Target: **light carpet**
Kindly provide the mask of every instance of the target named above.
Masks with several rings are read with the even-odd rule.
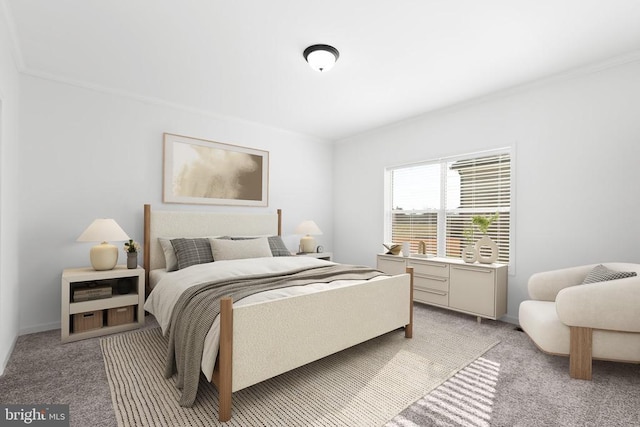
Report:
[[[383,425],[411,404],[437,387],[499,342],[493,338],[464,335],[436,324],[420,324],[415,322],[413,339],[406,339],[401,331],[392,332],[240,391],[234,393],[232,419],[226,423],[217,422],[217,391],[202,375],[197,400],[192,408],[183,408],[178,405],[179,393],[173,379],[163,378],[165,350],[168,344],[158,328],[107,337],[100,340],[118,426],[208,426],[215,425],[238,426],[369,426]]]

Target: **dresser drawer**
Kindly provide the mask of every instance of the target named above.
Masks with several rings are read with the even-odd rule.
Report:
[[[409,265],[413,267],[415,274],[421,274],[430,276],[449,277],[449,264],[440,262],[433,262],[418,260],[410,260]]]
[[[422,302],[424,303],[438,305],[446,307],[448,306],[448,293],[443,291],[427,289],[428,290],[414,289],[414,301]]]
[[[446,277],[432,276],[414,272],[414,288],[420,290],[429,290],[427,289],[435,290],[443,292],[449,292],[449,279]]]
[[[394,258],[390,256],[377,256],[377,269],[391,275],[394,275],[406,273],[406,262],[405,258],[397,257],[399,258]]]

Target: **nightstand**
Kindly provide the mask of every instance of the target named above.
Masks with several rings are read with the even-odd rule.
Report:
[[[326,252],[318,253],[312,252],[314,253],[297,253],[296,256],[304,256],[331,261],[332,253],[330,252]]]
[[[125,265],[118,265],[113,270],[97,271],[90,267],[67,269],[63,270],[61,284],[62,289],[61,298],[61,342],[69,342],[139,328],[144,325],[145,272],[143,268],[128,269]]]

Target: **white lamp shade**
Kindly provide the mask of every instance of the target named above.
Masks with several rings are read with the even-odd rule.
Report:
[[[116,222],[114,219],[95,219],[77,239],[78,242],[96,242],[119,241],[125,241],[130,239],[129,237]]]
[[[295,234],[314,235],[321,235],[322,232],[314,221],[310,220],[305,220],[297,226],[295,230]]]
[[[90,259],[92,267],[96,270],[110,270],[114,268],[117,263],[118,257],[118,250],[116,246],[106,242],[110,241],[122,241],[129,240],[129,237],[113,219],[96,219],[90,225],[77,239],[78,242],[103,242],[92,247],[90,251]]]

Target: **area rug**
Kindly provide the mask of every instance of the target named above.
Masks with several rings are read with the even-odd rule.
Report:
[[[388,422],[384,427],[406,427],[439,426],[490,427],[491,419],[500,369],[499,363],[480,357],[457,373],[452,377]]]
[[[100,340],[114,408],[119,426],[328,426],[382,426],[408,406],[437,387],[499,342],[494,339],[477,336],[468,336],[435,324],[421,324],[417,321],[414,326],[414,339],[405,339],[403,331],[395,331],[353,347],[235,393],[231,421],[222,424],[217,421],[217,391],[202,375],[197,400],[192,408],[183,408],[178,405],[179,392],[172,379],[165,379],[162,374],[167,343],[158,328],[111,336]]]

